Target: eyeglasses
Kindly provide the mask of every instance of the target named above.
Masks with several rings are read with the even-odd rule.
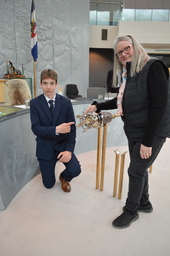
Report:
[[[123,56],[122,55],[122,53],[128,54],[127,53],[131,50],[129,49],[133,46],[131,45],[130,45],[126,47],[121,51],[120,51],[117,53],[115,54],[119,57]]]

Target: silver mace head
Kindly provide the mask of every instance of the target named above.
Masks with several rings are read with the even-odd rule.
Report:
[[[121,115],[112,115],[111,113],[107,112],[100,112],[99,114],[93,113],[91,114],[89,113],[85,115],[78,115],[76,116],[79,120],[80,121],[77,127],[82,127],[84,132],[88,130],[88,129],[95,128],[97,129],[105,125],[106,124],[110,123],[114,118],[119,116]]]

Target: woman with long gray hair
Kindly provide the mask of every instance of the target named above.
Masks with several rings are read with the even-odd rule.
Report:
[[[127,137],[130,156],[130,163],[128,168],[129,182],[129,187],[125,206],[123,208],[123,213],[112,222],[112,225],[117,228],[127,228],[131,223],[139,218],[138,211],[149,213],[153,211],[153,207],[149,199],[148,168],[151,166],[158,155],[167,137],[170,137],[170,86],[168,85],[169,71],[166,65],[159,59],[150,57],[138,41],[130,35],[126,35],[124,36],[118,36],[114,42],[114,64],[113,79],[116,84],[116,71],[119,70],[122,76],[122,81],[117,95],[114,99],[100,103],[94,102],[88,107],[84,113],[100,112],[101,110],[116,109],[118,114],[120,114],[124,124],[124,130]]]

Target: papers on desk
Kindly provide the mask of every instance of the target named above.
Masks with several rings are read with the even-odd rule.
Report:
[[[26,108],[30,108],[28,105],[28,107],[25,105],[14,105],[14,107],[19,108],[25,109]]]
[[[106,100],[110,100],[114,98],[115,96],[116,98],[117,93],[106,93],[105,96],[104,100],[105,99]]]

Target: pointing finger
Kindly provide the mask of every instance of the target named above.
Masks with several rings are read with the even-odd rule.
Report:
[[[75,123],[76,122],[70,122],[66,124],[71,125]]]

